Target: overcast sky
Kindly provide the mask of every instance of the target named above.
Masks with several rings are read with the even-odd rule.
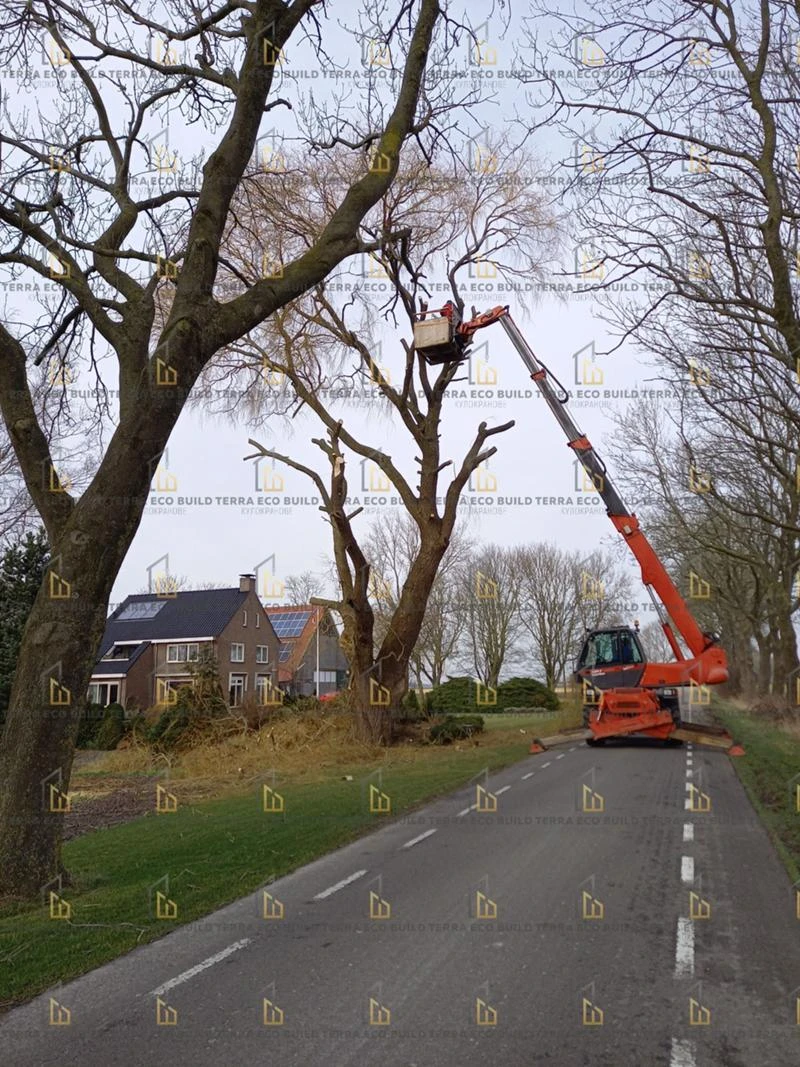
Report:
[[[326,460],[311,441],[323,428],[311,412],[291,421],[277,417],[264,428],[210,416],[195,408],[186,408],[173,434],[140,528],[112,591],[112,603],[148,586],[148,576],[168,565],[169,574],[185,576],[188,588],[203,582],[236,583],[239,572],[272,572],[276,582],[302,570],[322,570],[330,553],[330,530],[314,502],[315,488],[298,473],[277,467],[272,471],[245,461],[250,436],[326,473]],[[586,486],[560,431],[499,324],[477,335],[473,358],[444,407],[443,455],[460,460],[480,421],[517,423],[510,431],[492,440],[499,450],[487,470],[478,472],[463,510],[475,538],[507,545],[547,539],[588,553],[609,535],[610,525],[596,496]],[[563,298],[537,290],[530,315],[492,277],[466,280],[465,304],[482,310],[507,302],[537,354],[573,393],[573,415],[600,450],[611,429],[610,412],[629,404],[636,389],[666,389],[634,351],[601,355],[612,344],[591,297],[573,293]],[[389,453],[415,486],[414,448],[383,400],[367,393],[366,400],[339,408],[347,426],[359,437]],[[508,31],[501,35],[472,19],[485,50],[478,76],[492,81],[498,96],[478,113],[487,130],[499,130],[512,102],[520,103],[519,89],[503,81],[519,39],[518,12]],[[365,509],[355,524],[360,531],[393,506],[394,489],[381,486],[378,472],[351,455],[347,472],[352,494]],[[302,76],[316,67],[308,47],[291,42],[285,58],[287,71],[298,71],[298,92],[311,82],[318,97],[333,83]],[[372,56],[359,55],[351,38],[333,25],[325,29],[326,48],[341,63],[349,53],[352,69],[362,74]],[[404,360],[399,334],[376,322],[382,367],[396,382]],[[532,146],[544,169],[575,149],[551,133],[537,136]],[[278,110],[269,129],[279,151],[280,137],[292,134],[291,117]],[[169,152],[184,151],[181,130],[169,127]],[[575,243],[568,239],[562,270],[575,270]],[[89,380],[85,370],[69,388],[85,388]],[[549,280],[553,286],[576,281],[554,273]],[[473,122],[463,137],[479,137],[479,122]],[[542,195],[557,196],[557,186],[547,185]],[[208,132],[208,152],[218,139]],[[50,86],[42,84],[43,101]]]

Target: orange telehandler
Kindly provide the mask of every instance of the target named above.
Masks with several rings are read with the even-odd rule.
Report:
[[[465,360],[475,331],[499,321],[567,438],[568,447],[572,448],[604,503],[612,523],[626,541],[641,568],[640,572],[676,661],[667,663],[647,662],[637,628],[613,627],[588,631],[574,672],[583,689],[585,739],[590,745],[602,744],[606,739],[635,734],[666,740],[691,740],[727,749],[732,756],[743,753],[726,732],[714,727],[680,722],[679,688],[690,687],[690,703],[708,703],[708,686],[724,683],[728,677],[727,658],[717,636],[702,631],[668,573],[615,488],[600,457],[567,411],[568,393],[534,353],[510,315],[508,306],[497,306],[466,321],[459,322],[457,308],[450,302],[433,313],[423,305],[414,326],[415,348],[428,363],[433,365]],[[675,631],[682,636],[690,655],[685,655]]]

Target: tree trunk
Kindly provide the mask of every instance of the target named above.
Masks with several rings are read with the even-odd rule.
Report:
[[[138,453],[159,456],[175,420],[160,419],[152,408],[123,433],[119,427],[95,480],[78,502],[51,551],[51,562],[30,614],[22,638],[0,752],[0,895],[37,897],[42,887],[61,872],[60,846],[76,736],[97,651],[102,638],[111,588],[138,528],[152,475]],[[119,487],[124,485],[126,496],[119,497]],[[70,585],[60,586],[53,574]]]

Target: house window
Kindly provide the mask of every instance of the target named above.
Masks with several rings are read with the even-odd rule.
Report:
[[[258,612],[257,612],[255,617],[256,623],[255,622],[256,628],[260,628],[260,616]]]
[[[119,683],[115,682],[106,682],[104,683],[90,683],[88,690],[88,702],[91,704],[98,704],[104,707],[118,702],[119,692]]]
[[[334,670],[322,670],[320,671],[315,671],[313,680],[322,683],[330,683],[335,684],[337,680],[337,672]]]
[[[268,646],[256,646],[256,663],[261,664],[265,664],[269,662],[269,654]]]
[[[196,642],[191,644],[171,644],[167,646],[167,662],[172,663],[176,663],[194,661],[198,660],[198,653],[199,647]]]
[[[246,675],[240,674],[229,674],[229,706],[234,707],[240,706],[243,703],[246,686]]]
[[[244,662],[245,655],[244,654],[245,646],[241,643],[232,643],[231,646],[230,658],[231,662]]]
[[[256,693],[257,703],[261,706],[265,705],[270,695],[269,675],[260,674],[256,676]]]
[[[247,611],[243,609],[243,621],[242,623],[243,627],[247,627]]]
[[[106,653],[103,657],[103,660],[125,660],[129,659],[134,650],[138,647],[139,642],[131,643],[118,643],[113,645]]]

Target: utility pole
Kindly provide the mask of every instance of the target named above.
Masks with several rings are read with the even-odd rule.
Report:
[[[318,701],[320,697],[320,671],[319,648],[319,635],[321,620],[321,613],[322,609],[318,608],[317,612],[316,629],[316,697]]]

